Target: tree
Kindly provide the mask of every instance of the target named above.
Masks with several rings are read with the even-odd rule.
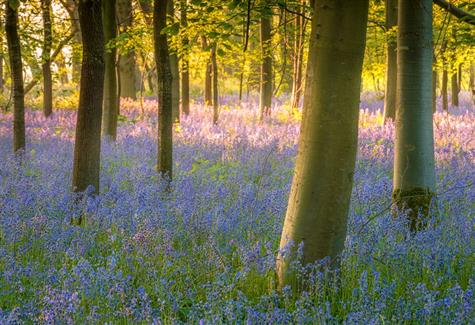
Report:
[[[386,30],[388,34],[387,47],[386,72],[386,86],[384,104],[384,123],[390,119],[394,120],[395,116],[396,100],[397,67],[397,46],[395,37],[391,33],[393,29],[397,26],[397,12],[398,0],[386,0]]]
[[[133,99],[137,99],[136,74],[136,63],[135,52],[133,49],[125,48],[119,56],[119,72],[120,92],[120,96]],[[133,13],[132,0],[116,0],[118,24],[120,32],[125,34],[129,33],[133,23]]]
[[[102,118],[103,135],[107,137],[111,140],[115,140],[117,135],[117,122],[119,110],[119,106],[118,85],[116,64],[117,54],[116,47],[112,44],[109,43],[117,37],[116,12],[116,1],[114,0],[103,1],[103,20],[104,36],[106,48],[104,59],[105,63],[104,92],[104,104]]]
[[[18,33],[18,12],[19,2],[9,0],[5,0],[5,13],[6,17],[5,22],[5,30],[7,41],[11,75],[14,106],[13,129],[13,150],[16,153],[25,148],[25,133],[24,100],[23,71],[22,61],[20,41]]]
[[[270,115],[271,111],[272,93],[272,49],[271,38],[272,16],[271,8],[267,0],[263,0],[264,7],[261,18],[260,27],[260,36],[262,60],[261,65],[260,88],[260,105],[261,119]]]
[[[43,43],[42,61],[43,83],[43,112],[46,117],[48,117],[52,114],[53,98],[53,85],[51,69],[51,52],[53,39],[52,32],[51,5],[51,0],[41,0],[43,23],[44,36]]]
[[[178,56],[176,50],[169,47],[170,65],[172,76],[172,84],[173,82],[172,91],[173,120],[175,122],[179,122],[180,114],[179,106],[180,98],[180,88],[179,63]],[[168,0],[167,9],[167,13],[169,17],[169,24],[167,25],[172,25],[174,22],[174,13],[175,15],[174,6],[174,0]],[[171,43],[171,35],[170,38],[169,43]]]
[[[182,64],[181,79],[181,98],[182,110],[185,115],[189,115],[190,111],[190,99],[189,70],[189,40],[186,32],[182,39],[183,51],[181,59]],[[181,17],[180,22],[183,29],[187,29],[187,0],[180,0],[181,8]]]
[[[428,214],[431,201],[435,191],[434,150],[432,110],[432,0],[399,0],[398,23],[398,72],[397,77],[398,86],[396,118],[396,138],[395,149],[393,201],[399,209],[407,209],[411,230],[416,231],[424,226],[419,214],[424,216]]]
[[[102,18],[102,0],[83,0],[79,2],[78,9],[83,45],[80,86],[79,104],[77,118],[74,153],[72,188],[76,192],[83,192],[90,186],[94,187],[92,193],[99,194],[100,161],[101,137],[101,124],[103,97],[105,64],[104,63],[104,42]]]
[[[213,124],[217,124],[218,123],[219,113],[219,106],[218,85],[218,68],[216,54],[217,50],[216,46],[217,47],[216,43],[214,43],[211,48],[211,52],[212,74],[212,89],[213,97],[212,95],[213,101]]]
[[[303,75],[302,77],[303,67],[303,55],[305,36],[305,32],[306,22],[303,9],[305,5],[305,0],[301,0],[301,5],[298,9],[297,14],[295,14],[294,47],[294,54],[292,86],[291,104],[292,110],[298,109],[300,102],[301,95],[303,91],[302,85]],[[284,41],[284,49],[287,47]]]
[[[209,60],[206,61],[205,78],[204,95],[204,101],[205,105],[211,105],[212,103],[212,68],[211,55],[209,59]],[[202,39],[202,48],[204,51],[208,51],[208,45],[207,40],[205,36],[202,36],[201,41]]]
[[[348,1],[344,0],[317,0],[314,6],[315,13],[312,24],[302,124],[295,170],[280,245],[281,251],[286,251],[289,245],[303,243],[303,264],[311,263],[328,256],[334,260],[343,249],[346,235],[347,222],[356,156],[361,75],[364,53],[368,4],[367,0]],[[290,267],[294,254],[280,254],[277,259],[277,274],[280,287],[294,284],[295,277]]]
[[[172,155],[173,145],[173,134],[172,129],[173,125],[172,110],[172,77],[170,63],[170,56],[167,35],[161,32],[167,25],[166,17],[167,15],[167,0],[154,0],[153,19],[154,41],[154,50],[157,69],[158,101],[158,112],[159,116],[158,131],[158,159],[157,168],[158,172],[171,180],[173,163]]]
[[[74,36],[74,43],[72,46],[72,78],[73,82],[79,82],[81,71],[81,57],[82,35],[79,21],[78,4],[73,0],[60,0],[63,6],[66,10],[69,16]]]

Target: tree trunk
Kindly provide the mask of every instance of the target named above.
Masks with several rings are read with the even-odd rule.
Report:
[[[305,32],[305,21],[303,17],[297,14],[295,17],[294,57],[293,70],[291,104],[292,111],[299,109],[301,94],[302,96],[302,84],[303,62],[303,52]],[[298,11],[299,14],[303,14],[302,7]],[[302,1],[302,6],[306,5],[305,4],[305,0]]]
[[[436,70],[433,70],[432,73],[432,111],[434,114],[437,110],[437,83],[438,75]]]
[[[271,37],[272,19],[271,12],[263,12],[261,17],[260,28],[261,56],[262,55],[260,83],[260,104],[261,120],[265,117],[271,115],[272,91],[272,50]],[[268,0],[264,0],[267,11],[270,11]]]
[[[472,96],[472,99],[475,106],[475,62],[471,62],[470,67],[470,74],[469,85]]]
[[[79,2],[78,10],[83,42],[83,48],[80,87],[79,104],[77,119],[74,153],[73,174],[72,188],[76,192],[82,192],[91,186],[94,194],[99,194],[101,131],[101,124],[103,97],[105,64],[104,63],[104,42],[102,18],[102,7],[101,0],[83,0]]]
[[[114,46],[106,48],[104,58],[105,64],[104,87],[104,104],[102,118],[103,137],[104,136],[110,140],[115,141],[117,136],[117,123],[119,107],[118,85],[116,63],[116,49]],[[106,45],[112,40],[117,37],[116,10],[115,9],[116,0],[108,0],[103,2],[103,17],[104,41]]]
[[[207,60],[206,64],[205,75],[205,81],[204,100],[204,104],[208,106],[212,104],[212,66],[211,57]],[[208,46],[206,37],[202,35],[202,49],[205,51],[209,52],[208,50]]]
[[[384,122],[386,122],[390,119],[395,120],[396,100],[397,74],[397,44],[396,39],[393,35],[389,35],[387,42],[386,78],[386,85],[384,105]],[[398,0],[386,0],[386,28],[388,31],[397,26],[397,20]]]
[[[51,69],[51,62],[52,34],[51,4],[51,0],[41,0],[42,13],[43,21],[44,37],[43,44],[42,61],[43,83],[43,112],[45,117],[49,117],[52,113],[53,105],[53,100],[52,95],[53,89],[53,85]]]
[[[451,100],[452,106],[459,106],[459,92],[458,73],[456,72],[451,75]]]
[[[396,135],[394,169],[394,180],[393,201],[399,209],[407,209],[411,230],[416,231],[424,226],[423,217],[428,215],[431,201],[435,191],[434,151],[432,109],[432,61],[433,57],[432,48],[432,0],[420,0],[416,2],[412,0],[400,0],[398,16],[398,87],[396,118]]]
[[[120,97],[130,98],[134,100],[137,98],[136,62],[135,55],[135,51],[132,50],[119,54],[119,72],[120,92]],[[128,33],[133,23],[133,9],[131,0],[117,0],[116,4],[119,29],[120,33]]]
[[[180,116],[179,103],[180,105],[180,83],[179,62],[176,50],[169,48],[170,61],[170,65],[172,76],[172,84],[173,82],[172,91],[172,97],[173,115],[172,117],[174,122],[179,122]],[[174,23],[174,0],[168,0],[167,7],[167,13],[169,17],[169,25]],[[171,38],[168,43],[171,44]]]
[[[13,129],[13,149],[15,153],[25,148],[25,128],[24,105],[24,92],[22,68],[22,62],[20,41],[18,33],[18,4],[15,8],[12,2],[9,1],[5,1],[5,15],[6,13],[5,29],[8,47],[12,83],[12,87],[14,106]]]
[[[82,39],[80,26],[79,19],[78,7],[74,0],[62,0],[61,2],[68,13],[74,33],[75,33],[74,42],[72,46],[72,80],[74,83],[78,83],[80,79],[81,71],[81,55]]]
[[[213,124],[217,124],[218,123],[219,113],[218,80],[218,70],[216,54],[216,42],[212,47],[211,51],[212,73],[213,102]]]
[[[61,50],[59,54],[58,54],[56,62],[55,62],[58,69],[58,72],[60,76],[60,81],[62,85],[65,85],[69,83],[69,79],[67,71],[67,69],[64,56]]]
[[[444,66],[444,69],[442,73],[441,95],[442,97],[442,110],[446,112],[448,112],[448,73]]]
[[[172,157],[173,145],[173,134],[172,130],[173,126],[172,111],[172,95],[173,87],[170,63],[170,57],[167,36],[166,34],[161,34],[162,29],[167,26],[166,20],[167,12],[167,0],[154,0],[154,12],[153,16],[154,38],[154,47],[157,72],[159,124],[158,127],[158,158],[157,169],[159,173],[171,180],[172,176],[173,161]]]
[[[181,79],[181,94],[182,98],[181,102],[182,106],[182,110],[185,115],[189,115],[190,111],[189,85],[189,40],[187,34],[182,38],[183,54],[181,60],[182,64]],[[187,28],[187,0],[181,0],[181,26],[185,31]]]
[[[302,124],[295,170],[287,211],[280,243],[280,251],[288,251],[290,245],[304,243],[302,260],[303,264],[312,263],[328,256],[334,261],[343,249],[346,236],[347,220],[353,181],[353,176],[356,158],[361,74],[364,54],[367,17],[368,13],[368,0],[317,0],[314,8],[304,100]],[[277,259],[277,274],[279,287],[296,284],[295,272],[291,267],[291,262],[295,257],[296,245],[284,256],[280,253]]]
[[[4,52],[3,33],[4,24],[0,16],[0,31],[1,29],[0,36],[0,94],[3,94],[4,90]]]

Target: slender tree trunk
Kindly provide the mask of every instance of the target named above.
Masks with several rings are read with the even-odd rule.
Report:
[[[204,100],[204,104],[208,106],[212,104],[212,66],[211,57],[207,60],[206,64],[205,75],[205,81]],[[203,36],[202,39],[202,49],[208,52],[208,46],[207,41],[205,36]]]
[[[438,77],[437,70],[434,69],[432,72],[432,111],[434,114],[437,110],[437,81]]]
[[[119,54],[119,67],[120,95],[121,97],[130,98],[134,100],[137,98],[136,61],[134,50]],[[133,13],[132,0],[117,0],[116,4],[117,12],[117,16],[121,33],[128,33],[133,23]]]
[[[119,101],[118,90],[118,82],[116,64],[117,55],[116,54],[116,48],[113,46],[108,46],[105,51],[104,60],[105,64],[104,87],[104,104],[102,118],[103,137],[104,136],[110,140],[115,141],[117,136],[117,125]],[[106,45],[112,40],[117,37],[116,10],[116,0],[108,0],[103,2],[103,17],[104,39]]]
[[[51,62],[52,34],[51,4],[51,0],[41,0],[42,13],[43,21],[44,38],[43,43],[42,62],[43,82],[43,93],[44,98],[43,105],[43,112],[45,117],[49,117],[52,113],[53,105],[53,85],[51,69]]]
[[[280,253],[277,259],[277,274],[279,287],[296,284],[295,274],[291,267],[291,262],[295,257],[296,246],[303,242],[303,264],[311,263],[328,256],[334,261],[343,249],[346,236],[347,222],[356,156],[361,75],[365,44],[366,27],[368,11],[368,0],[317,0],[314,9],[310,45],[302,124],[295,170],[279,250],[288,252],[289,245],[295,244],[294,249],[284,256]]]
[[[261,17],[260,30],[261,53],[262,57],[260,83],[260,103],[261,121],[266,116],[270,116],[271,112],[272,94],[272,82],[273,78],[272,71],[272,59],[271,38],[272,18],[271,13],[264,12]],[[265,0],[265,6],[267,7],[270,5],[266,2],[269,0]]]
[[[60,76],[60,81],[62,85],[65,85],[69,83],[69,79],[67,71],[67,69],[64,56],[61,50],[60,53],[58,55],[56,62],[55,62],[58,69],[58,72]]]
[[[215,43],[212,47],[211,51],[212,73],[213,102],[213,124],[217,124],[218,122],[219,114],[219,110],[218,77],[218,70],[216,54],[216,45]]]
[[[398,39],[398,98],[396,114],[396,135],[394,169],[394,181],[393,200],[399,209],[408,209],[408,215],[411,230],[415,231],[422,228],[424,223],[419,215],[428,216],[430,204],[435,191],[434,151],[432,110],[432,61],[433,57],[432,48],[432,0],[399,0]]]
[[[472,96],[472,99],[475,106],[475,62],[471,62],[470,67],[470,74],[469,85]]]
[[[303,55],[303,49],[305,33],[305,22],[303,17],[299,15],[296,15],[295,20],[295,30],[294,53],[293,76],[293,80],[291,102],[292,110],[297,110],[299,106],[302,92],[302,87]],[[303,10],[299,8],[299,14],[303,14]],[[305,5],[305,0],[302,0],[302,6]]]
[[[79,102],[77,118],[74,153],[73,174],[72,186],[74,192],[84,192],[90,185],[93,189],[93,193],[98,195],[99,191],[101,138],[101,125],[105,68],[104,59],[104,42],[102,18],[102,5],[101,0],[81,0],[78,9],[82,35],[83,47]]]
[[[65,0],[61,2],[68,13],[74,33],[75,33],[74,42],[72,46],[72,80],[74,83],[78,83],[80,79],[81,69],[81,55],[82,39],[80,26],[79,19],[78,6],[74,0]]]
[[[182,64],[181,79],[181,94],[182,98],[181,102],[182,106],[182,110],[185,115],[189,115],[190,111],[189,85],[189,41],[188,36],[185,35],[182,40],[183,54],[181,60]],[[187,20],[187,0],[181,0],[181,26],[185,31],[188,25]]]
[[[0,17],[0,94],[3,94],[4,90],[4,44],[3,37],[4,27],[2,17]]]
[[[179,122],[180,118],[180,111],[179,107],[180,103],[180,82],[179,63],[178,56],[175,49],[169,48],[170,60],[170,65],[172,76],[172,81],[173,85],[172,90],[173,119],[174,122]],[[168,0],[167,9],[167,13],[169,17],[169,23],[172,24],[174,23],[174,13],[175,15],[174,6],[174,0]],[[172,42],[169,40],[169,44]]]
[[[13,149],[15,153],[25,148],[25,128],[24,105],[24,92],[22,68],[22,62],[20,41],[18,33],[18,4],[15,8],[12,2],[8,1],[5,1],[5,15],[6,13],[5,27],[10,63],[10,67],[12,83],[12,87],[14,106],[13,129]]]
[[[173,161],[172,157],[173,145],[173,136],[172,127],[173,129],[172,94],[173,90],[172,75],[170,64],[170,58],[168,42],[166,34],[161,34],[162,29],[167,26],[166,20],[167,12],[167,0],[154,0],[153,22],[154,30],[154,47],[157,70],[158,100],[159,121],[158,130],[158,159],[157,168],[158,172],[172,180],[172,175]]]
[[[387,42],[386,81],[386,85],[384,105],[384,122],[386,122],[390,119],[395,120],[396,100],[397,74],[397,44],[396,39],[393,35],[389,35]],[[398,0],[386,0],[386,27],[388,31],[397,26],[397,20]]]
[[[453,106],[459,106],[459,94],[458,73],[456,72],[451,75],[451,102]]]
[[[448,112],[448,73],[444,66],[444,69],[442,73],[441,95],[442,97],[442,110],[446,112]]]

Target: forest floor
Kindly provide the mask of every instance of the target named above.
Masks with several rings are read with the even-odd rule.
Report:
[[[434,117],[437,171],[437,198],[432,208],[429,228],[410,237],[403,218],[393,218],[390,210],[394,125],[381,126],[381,101],[363,101],[361,105],[359,147],[347,240],[338,282],[317,264],[312,267],[314,283],[303,293],[294,296],[286,287],[282,293],[275,292],[274,262],[287,204],[299,130],[298,117],[291,117],[285,107],[279,104],[265,123],[259,123],[256,104],[246,103],[237,108],[223,105],[218,126],[212,126],[212,112],[199,104],[192,105],[190,117],[183,117],[180,125],[175,127],[173,191],[166,191],[155,170],[157,152],[156,101],[145,101],[144,105],[123,101],[117,142],[102,144],[101,195],[79,202],[70,191],[75,118],[75,111],[59,110],[47,121],[40,111],[26,111],[27,147],[24,161],[19,163],[12,154],[12,115],[0,113],[0,323],[30,322],[53,323],[170,323],[189,322],[203,324],[230,323],[403,323],[460,324],[473,322],[475,309],[475,110],[467,96],[462,96],[462,105],[448,114],[437,112]],[[70,220],[85,216],[85,226],[73,226]]]

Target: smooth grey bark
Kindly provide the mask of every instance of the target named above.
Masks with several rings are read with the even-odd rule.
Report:
[[[115,141],[117,136],[117,124],[119,109],[118,81],[116,65],[117,53],[115,46],[107,46],[109,42],[117,37],[116,8],[116,0],[108,0],[103,2],[103,17],[104,41],[106,46],[104,58],[105,65],[104,86],[104,102],[102,118],[102,135],[110,140]]]
[[[424,227],[423,216],[428,215],[430,204],[435,191],[434,148],[432,112],[432,0],[399,0],[398,23],[398,66],[397,85],[396,134],[394,168],[394,174],[393,201],[399,209],[407,209],[411,230],[416,231]]]
[[[101,138],[101,125],[105,66],[104,61],[104,42],[102,18],[102,0],[81,0],[78,8],[83,44],[83,49],[81,71],[79,103],[77,118],[74,152],[72,188],[76,192],[83,192],[91,186],[94,194],[99,194]]]
[[[166,34],[161,34],[161,32],[167,25],[167,0],[154,0],[153,19],[154,41],[154,49],[157,72],[158,104],[159,117],[158,126],[158,150],[157,171],[170,180],[172,179],[173,165],[173,160],[172,156],[173,148],[173,134],[172,130],[173,126],[172,87],[173,87],[170,63],[170,53]]]
[[[179,122],[180,118],[180,107],[179,109],[180,101],[180,82],[179,63],[178,56],[176,50],[169,47],[170,62],[170,66],[172,75],[172,84],[173,82],[172,91],[173,120],[175,122]],[[174,0],[168,0],[167,7],[167,13],[169,17],[169,24],[174,24],[174,16],[175,12],[174,7]],[[169,39],[169,44],[171,43]]]
[[[41,0],[44,39],[43,39],[42,62],[43,84],[43,112],[45,117],[49,117],[52,113],[53,107],[53,83],[51,69],[51,57],[52,43],[53,39],[52,34],[51,0]]]
[[[216,43],[214,43],[211,49],[211,53],[212,73],[212,81],[213,97],[212,95],[213,103],[212,101],[213,107],[213,124],[217,124],[218,122],[219,114],[219,110],[218,77],[218,68],[216,54]]]
[[[25,148],[25,125],[24,108],[25,110],[24,99],[23,71],[20,41],[18,33],[18,6],[13,8],[13,4],[8,0],[5,0],[5,13],[6,17],[5,22],[5,30],[7,41],[11,76],[14,107],[13,118],[13,150],[16,153]]]
[[[366,27],[368,12],[368,0],[317,0],[314,7],[304,99],[304,108],[295,169],[289,200],[280,243],[280,250],[288,254],[278,254],[276,269],[279,288],[289,285],[295,288],[298,282],[290,265],[295,255],[288,252],[288,245],[295,244],[291,252],[295,252],[296,246],[303,242],[302,264],[308,264],[327,257],[337,264],[337,258],[344,247],[356,156],[361,76],[365,45]]]
[[[181,59],[181,100],[182,110],[185,115],[189,115],[190,111],[190,96],[189,73],[189,41],[188,36],[185,35],[182,40],[183,52]],[[186,29],[188,25],[187,18],[187,0],[180,0],[181,6],[181,15],[180,20],[181,28]]]
[[[261,120],[266,116],[270,116],[271,112],[273,79],[272,66],[271,30],[272,26],[272,16],[270,10],[268,0],[264,0],[265,12],[262,13],[260,24],[261,61],[260,90],[260,104]]]
[[[119,79],[120,84],[119,88],[121,97],[130,98],[134,100],[137,98],[136,59],[134,50],[119,54]],[[133,13],[132,0],[117,0],[116,4],[117,12],[117,17],[120,33],[127,33],[133,23]]]
[[[397,42],[395,37],[389,36],[387,43],[386,73],[386,84],[384,104],[384,122],[386,122],[390,119],[395,120],[396,104],[397,71]],[[388,31],[397,26],[397,12],[398,0],[386,0],[386,28]]]

